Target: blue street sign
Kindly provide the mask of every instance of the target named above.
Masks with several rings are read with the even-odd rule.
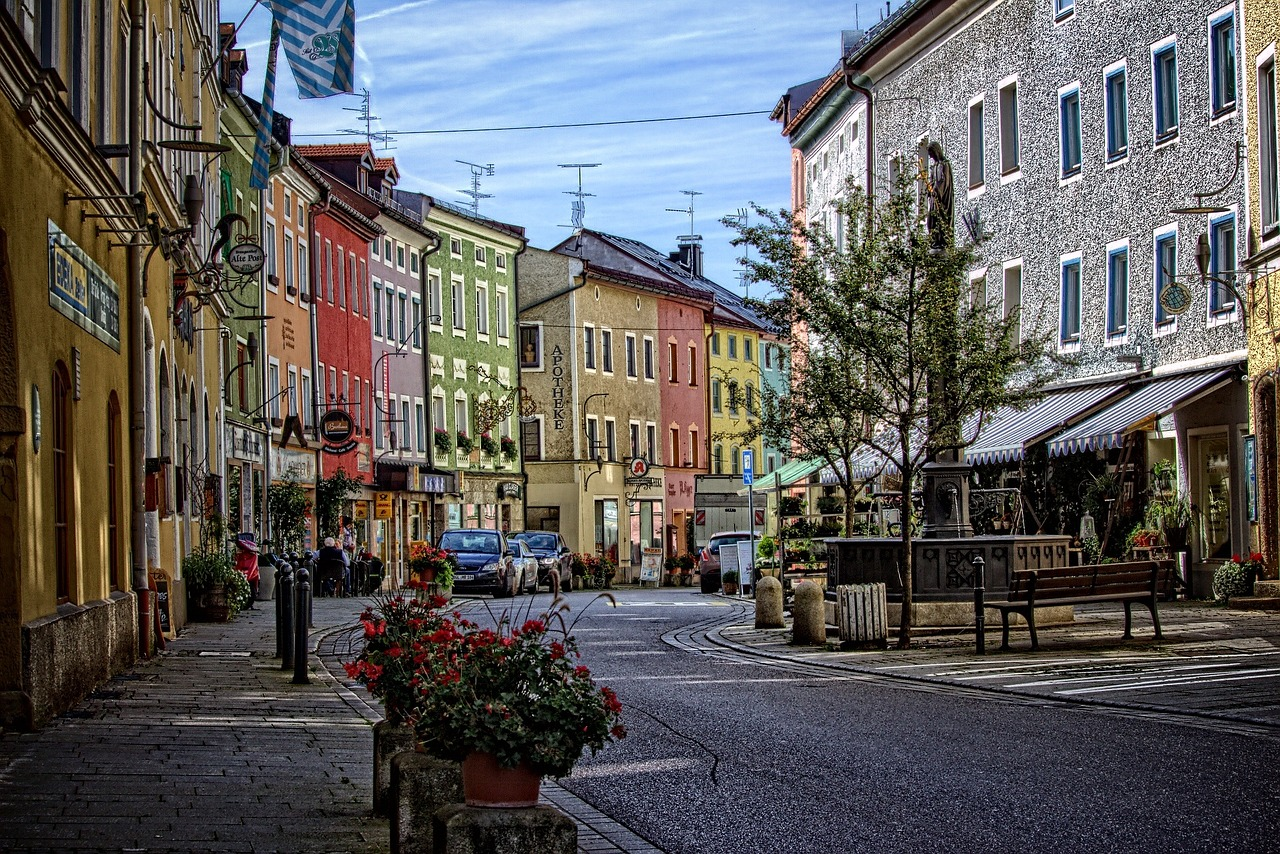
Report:
[[[753,461],[753,452],[750,448],[742,451],[742,463],[743,485],[753,485],[754,480]]]

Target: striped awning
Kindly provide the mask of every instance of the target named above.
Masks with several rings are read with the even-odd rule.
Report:
[[[1123,382],[1059,390],[1048,394],[1040,401],[1024,410],[1003,409],[984,427],[977,439],[966,451],[966,462],[977,465],[1017,461],[1023,458],[1026,447],[1058,431],[1071,422],[1082,417],[1109,398],[1119,395],[1124,388]]]
[[[794,460],[769,473],[756,473],[754,485],[737,491],[744,496],[749,490],[758,494],[775,491],[775,487],[781,489],[786,489],[802,481],[807,481],[812,474],[825,465],[824,461],[820,459],[813,460]]]
[[[892,467],[892,462],[887,460],[877,449],[865,445],[850,461],[851,469],[854,479],[865,480],[873,477],[882,471]],[[820,482],[825,485],[834,485],[839,483],[839,473],[830,466],[826,466],[820,473]]]
[[[1212,392],[1231,381],[1235,373],[1235,368],[1223,368],[1196,373],[1157,378],[1056,437],[1049,444],[1050,456],[1059,456],[1076,452],[1115,448],[1122,444],[1127,433],[1167,414],[1175,409]]]

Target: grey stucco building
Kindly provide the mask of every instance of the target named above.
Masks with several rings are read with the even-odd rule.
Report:
[[[928,143],[938,142],[953,171],[957,240],[975,241],[980,262],[970,273],[975,291],[1021,316],[1024,329],[1048,333],[1058,350],[1078,357],[1039,409],[996,419],[969,451],[976,461],[1018,463],[1031,445],[1047,441],[1050,456],[1090,452],[1133,469],[1138,491],[1151,464],[1168,458],[1206,523],[1193,543],[1192,562],[1205,574],[1217,559],[1249,547],[1240,464],[1248,422],[1242,308],[1231,288],[1200,280],[1197,251],[1210,274],[1230,283],[1246,248],[1244,170],[1237,174],[1237,141],[1242,139],[1245,105],[1236,64],[1238,10],[1215,1],[1185,4],[1143,2],[1118,5],[1100,0],[915,0],[866,33],[846,33],[841,61],[827,78],[793,88],[773,111],[793,145],[793,202],[811,221],[837,228],[829,212],[848,175],[884,194],[897,172],[929,169]],[[1223,189],[1202,202],[1214,212],[1178,213],[1199,193]]]

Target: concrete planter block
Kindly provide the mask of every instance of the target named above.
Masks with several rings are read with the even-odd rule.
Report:
[[[764,577],[758,582],[755,603],[755,628],[781,628],[785,626],[783,614],[783,592],[781,583],[775,578],[769,577]]]
[[[577,827],[573,820],[555,807],[547,805],[516,809],[502,809],[471,807],[461,804],[444,806],[436,812],[434,819],[435,854],[546,854],[577,854]]]
[[[826,641],[826,624],[823,591],[819,586],[810,582],[800,582],[794,589],[793,616],[793,644],[798,645],[824,645]]]
[[[439,809],[447,805],[461,803],[463,798],[460,763],[454,761],[442,760],[414,750],[397,754],[391,760],[392,773],[390,829],[391,849],[394,854],[433,854],[435,849],[434,816]]]
[[[373,726],[374,746],[373,781],[373,810],[375,815],[387,816],[391,808],[391,760],[396,754],[407,751],[416,751],[416,736],[412,726],[402,723],[393,723],[383,720]]]

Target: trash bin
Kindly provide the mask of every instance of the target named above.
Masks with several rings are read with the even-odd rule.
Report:
[[[721,583],[721,579],[719,571],[714,573],[704,571],[700,573],[700,593],[715,593],[720,589]]]

